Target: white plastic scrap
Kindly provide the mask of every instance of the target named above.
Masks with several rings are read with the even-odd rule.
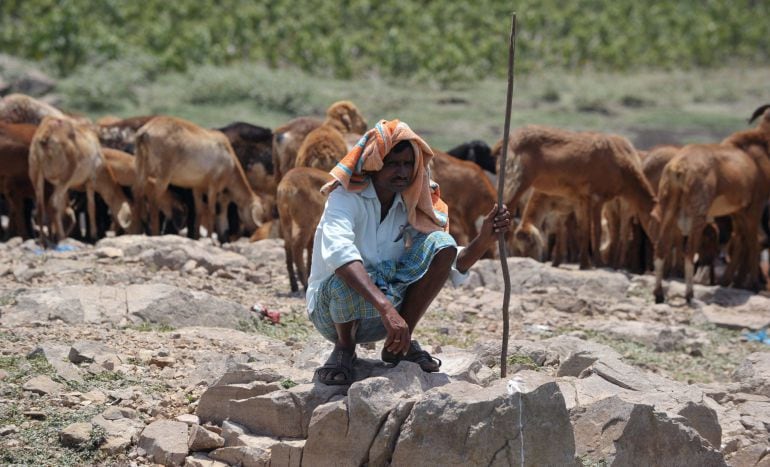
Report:
[[[508,393],[512,396],[517,393],[519,394],[518,401],[519,407],[519,418],[518,423],[520,443],[521,443],[520,454],[520,465],[524,466],[525,457],[523,428],[522,419],[523,414],[522,401],[522,392],[524,389],[523,380],[518,375],[508,381],[507,388]]]

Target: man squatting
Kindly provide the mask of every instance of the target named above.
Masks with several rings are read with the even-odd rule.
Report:
[[[385,340],[381,355],[383,361],[395,364],[402,360],[416,362],[426,373],[439,371],[441,362],[419,346],[411,337],[421,318],[449,277],[456,286],[467,279],[467,271],[480,258],[500,232],[506,232],[510,228],[511,217],[507,207],[494,205],[484,219],[479,234],[465,247],[458,247],[448,232],[448,208],[440,198],[439,186],[430,180],[428,165],[433,156],[430,147],[403,122],[382,120],[365,134],[353,149],[330,171],[334,179],[321,189],[329,196],[315,235],[311,270],[306,297],[309,317],[322,336],[334,343],[334,349],[325,364],[316,370],[316,378],[324,384],[347,385],[354,381],[353,368],[356,344]]]

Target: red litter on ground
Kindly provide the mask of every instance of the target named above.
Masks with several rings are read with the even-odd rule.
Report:
[[[280,312],[276,311],[270,310],[265,306],[260,303],[255,303],[251,308],[251,310],[257,313],[264,319],[268,320],[274,325],[280,323]]]

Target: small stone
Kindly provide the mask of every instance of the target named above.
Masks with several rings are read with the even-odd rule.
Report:
[[[81,446],[89,441],[93,427],[91,423],[84,422],[80,423],[74,423],[69,425],[59,432],[59,437],[62,444],[67,447],[76,447]]]
[[[26,391],[41,395],[50,395],[57,394],[62,390],[64,386],[54,381],[49,376],[36,376],[27,381],[22,388],[25,392]]]
[[[19,431],[18,427],[15,425],[6,425],[1,427],[0,428],[0,436],[6,436],[12,434],[18,433]]]
[[[44,420],[48,417],[47,416],[43,411],[37,410],[29,410],[23,412],[23,415],[28,418],[35,420]]]
[[[8,376],[9,375],[7,371],[0,369],[0,381],[5,380]]]
[[[192,425],[188,441],[188,447],[190,451],[207,451],[219,448],[224,446],[225,441],[223,437],[198,425]]]
[[[150,359],[150,365],[155,365],[161,368],[172,367],[177,360],[172,357],[154,357]]]
[[[176,417],[175,416],[175,420],[185,423],[190,426],[195,425],[199,425],[200,423],[200,419],[197,415],[191,414],[183,414]]]
[[[187,261],[186,261],[182,267],[181,270],[183,272],[188,273],[196,269],[197,265],[196,261],[191,259]]]
[[[82,395],[82,398],[96,404],[104,404],[107,400],[107,396],[102,391],[94,389]]]
[[[123,251],[117,248],[111,247],[103,247],[96,250],[97,257],[102,258],[119,258],[124,256]]]

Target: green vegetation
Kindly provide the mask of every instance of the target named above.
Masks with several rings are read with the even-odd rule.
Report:
[[[356,103],[370,124],[380,119],[400,118],[408,123],[434,147],[445,150],[470,139],[482,139],[491,144],[502,136],[506,82],[499,79],[488,79],[452,89],[440,89],[421,83],[404,86],[373,79],[346,80],[315,76],[295,70],[273,69],[261,64],[245,63],[218,67],[211,65],[194,66],[183,72],[175,72],[153,77],[133,78],[137,72],[131,60],[111,62],[105,67],[82,67],[59,83],[56,91],[62,98],[61,107],[96,118],[109,114],[123,116],[157,114],[175,115],[208,127],[222,126],[237,120],[274,128],[299,115],[323,115],[327,107],[336,100],[349,99]],[[770,71],[767,67],[736,68],[674,72],[639,71],[632,74],[588,71],[575,74],[535,72],[517,77],[513,102],[512,129],[527,124],[545,124],[577,130],[612,131],[631,137],[664,128],[663,142],[676,143],[716,141],[734,131],[746,128],[746,119],[758,104],[766,100],[766,77]]]
[[[295,386],[297,386],[298,383],[297,383],[292,380],[288,378],[286,378],[280,382],[281,387],[284,389],[289,389]]]
[[[13,424],[20,428],[18,433],[14,437],[20,440],[21,444],[16,448],[0,445],[0,465],[90,465],[101,457],[97,447],[102,443],[105,432],[102,428],[96,427],[92,430],[89,441],[76,449],[53,449],[49,447],[59,445],[59,432],[64,428],[73,423],[89,421],[103,409],[96,406],[84,407],[72,412],[65,412],[56,407],[47,406],[41,410],[45,415],[45,419],[31,421],[23,415],[21,405],[12,403],[0,408],[0,419],[4,425]]]
[[[64,382],[56,374],[55,370],[48,362],[44,356],[39,354],[28,358],[20,356],[0,356],[0,369],[4,370],[9,374],[0,384],[0,398],[17,398],[21,396],[21,388],[22,384],[32,377],[40,375],[45,375],[60,382]]]
[[[289,340],[294,341],[296,340],[303,341],[316,332],[312,325],[308,319],[303,307],[296,307],[298,308],[287,313],[281,313],[281,318],[280,323],[274,324],[270,321],[261,317],[253,317],[248,320],[239,322],[237,329],[243,332],[257,333],[285,341]]]
[[[170,332],[175,330],[175,328],[167,323],[158,323],[142,322],[138,324],[130,327],[130,328],[140,332]]]
[[[522,354],[515,354],[507,356],[507,363],[512,367],[524,367],[531,370],[537,370],[541,367],[528,355]]]
[[[770,40],[763,19],[770,15],[770,3],[751,0],[726,0],[659,2],[652,4],[627,0],[578,0],[566,3],[555,0],[478,0],[474,2],[345,0],[340,2],[313,0],[299,4],[288,0],[257,2],[242,0],[199,1],[195,0],[129,2],[116,0],[5,0],[0,3],[0,49],[35,60],[49,60],[62,75],[84,65],[147,55],[152,59],[143,66],[149,74],[184,69],[196,64],[265,63],[272,67],[293,66],[314,74],[347,78],[365,75],[433,80],[443,83],[505,75],[511,11],[518,12],[518,69],[526,72],[553,68],[623,70],[656,67],[672,68],[714,66],[737,62],[764,63],[770,56]]]

